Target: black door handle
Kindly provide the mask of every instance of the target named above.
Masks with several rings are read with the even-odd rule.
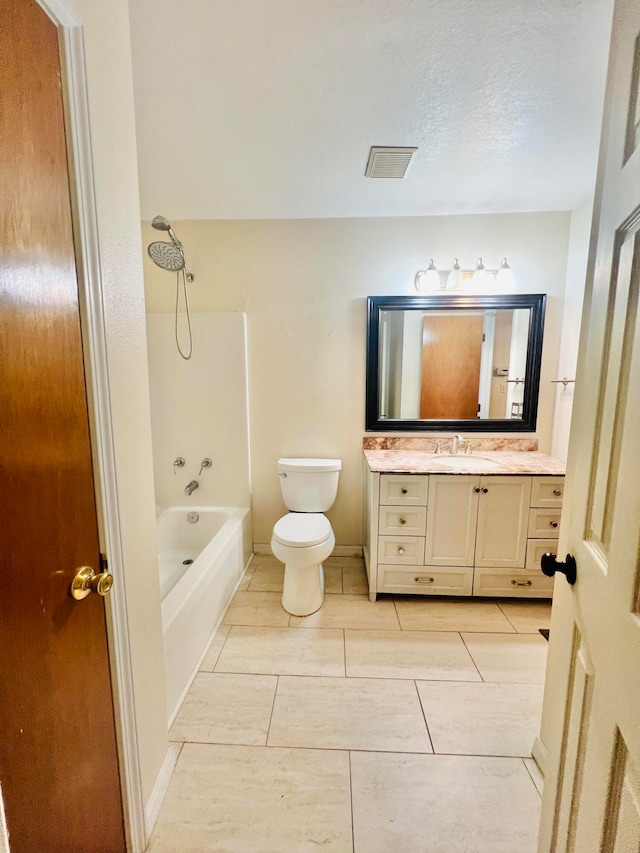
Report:
[[[557,572],[565,574],[567,580],[570,585],[575,585],[577,577],[577,566],[575,558],[571,554],[567,554],[564,562],[558,561],[556,555],[549,553],[545,553],[541,559],[541,569],[544,575],[551,577]]]

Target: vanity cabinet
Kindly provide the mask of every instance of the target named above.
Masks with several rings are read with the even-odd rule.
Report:
[[[378,593],[405,593],[435,595],[552,597],[553,580],[540,572],[540,557],[547,552],[555,553],[562,501],[563,477],[437,474],[373,474],[365,464],[365,535],[364,552],[372,601]]]

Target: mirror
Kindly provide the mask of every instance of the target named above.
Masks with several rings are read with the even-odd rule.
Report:
[[[542,294],[473,296],[452,295],[368,297],[366,431],[464,430],[469,431],[535,431],[546,296]]]

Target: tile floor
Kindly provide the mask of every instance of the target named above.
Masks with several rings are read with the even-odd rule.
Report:
[[[316,850],[367,853],[535,853],[542,782],[529,752],[539,728],[547,644],[537,631],[549,625],[550,605],[546,602],[435,599],[400,597],[369,602],[362,559],[330,557],[326,565],[326,595],[322,609],[308,618],[290,617],[280,606],[283,568],[273,557],[256,556],[248,570],[169,734],[180,755],[149,849],[153,853],[303,853]]]

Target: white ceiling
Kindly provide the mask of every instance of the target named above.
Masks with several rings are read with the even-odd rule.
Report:
[[[612,0],[130,0],[142,212],[145,220],[160,212],[172,219],[236,219],[422,215],[574,209],[588,198],[594,182],[611,17]],[[413,163],[403,181],[364,178],[370,145],[418,146]]]

